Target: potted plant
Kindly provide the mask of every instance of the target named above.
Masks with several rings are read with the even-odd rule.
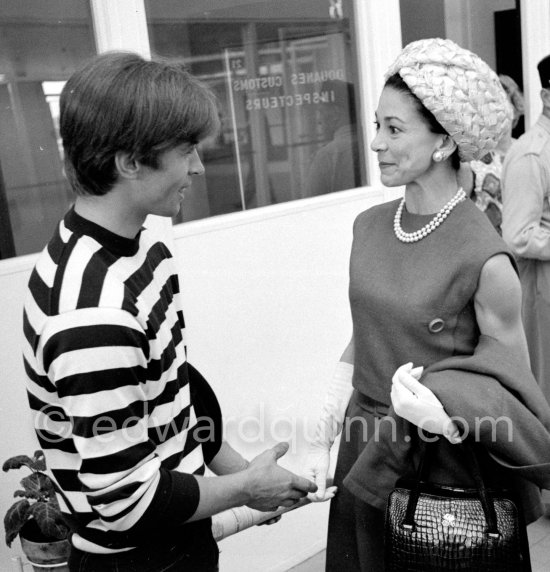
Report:
[[[15,490],[14,497],[22,497],[9,508],[4,518],[6,544],[9,548],[16,537],[20,537],[22,549],[35,571],[39,571],[54,568],[57,572],[61,572],[62,568],[68,557],[70,546],[68,539],[69,529],[63,518],[56,496],[53,483],[49,476],[45,474],[46,466],[44,454],[41,450],[36,450],[32,458],[26,455],[20,455],[12,457],[5,461],[2,468],[5,472],[26,467],[30,470],[30,474],[24,477],[20,482],[22,489]]]

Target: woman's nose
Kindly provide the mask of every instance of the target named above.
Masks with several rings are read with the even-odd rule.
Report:
[[[386,148],[386,144],[383,142],[379,132],[377,132],[377,133],[373,139],[370,146],[372,151],[377,152],[382,150]]]

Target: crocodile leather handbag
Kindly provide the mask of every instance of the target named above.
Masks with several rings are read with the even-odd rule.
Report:
[[[435,443],[426,444],[416,476],[412,481],[398,481],[388,500],[385,521],[385,558],[387,571],[432,572],[450,571],[517,572],[527,572],[531,570],[526,528],[520,503],[511,491],[490,489],[485,486],[474,444],[467,441],[460,445],[467,457],[470,470],[477,488],[469,489],[432,484],[427,481]]]

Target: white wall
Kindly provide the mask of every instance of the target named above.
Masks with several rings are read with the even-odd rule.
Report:
[[[188,335],[189,359],[202,370],[216,390],[225,415],[228,440],[250,458],[276,441],[291,438],[291,451],[281,460],[281,465],[299,472],[305,450],[304,433],[313,431],[316,415],[321,404],[323,388],[351,333],[350,315],[347,300],[348,262],[353,220],[358,213],[383,199],[382,191],[359,189],[181,225],[175,228],[177,258],[180,265]],[[0,404],[0,462],[15,454],[32,453],[37,447],[27,409],[20,352],[22,303],[27,280],[34,256],[0,262],[0,314],[3,318],[0,333],[0,360],[3,386]],[[287,515],[275,526],[250,529],[220,542],[223,572],[286,570],[324,547],[328,505],[311,505]],[[19,476],[12,473],[1,473],[0,512],[1,518],[10,504]],[[10,551],[0,539],[0,570],[9,570],[9,560],[20,549],[17,542]]]

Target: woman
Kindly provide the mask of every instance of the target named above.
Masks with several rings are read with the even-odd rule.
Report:
[[[510,127],[511,109],[497,77],[479,57],[447,40],[433,39],[417,41],[406,47],[388,71],[376,114],[377,133],[370,147],[377,155],[383,184],[390,187],[405,186],[405,198],[371,208],[356,218],[350,266],[350,300],[354,335],[343,354],[329,387],[317,432],[308,457],[306,474],[320,487],[313,500],[332,498],[327,549],[327,570],[384,570],[384,502],[397,477],[411,469],[409,423],[445,437],[439,444],[438,466],[449,471],[435,474],[439,482],[469,481],[467,473],[455,457],[460,435],[449,415],[477,413],[476,403],[487,403],[473,384],[484,374],[482,365],[494,361],[496,368],[513,354],[511,369],[520,369],[518,377],[525,380],[528,401],[536,404],[540,394],[529,372],[526,343],[520,316],[521,293],[513,258],[483,213],[469,200],[457,182],[459,164],[485,155]],[[331,446],[344,421],[346,417],[333,486],[325,491]],[[474,371],[466,371],[465,392],[440,387],[460,371],[462,362],[445,365],[458,357]],[[403,423],[390,439],[382,419],[389,411]],[[498,404],[518,399],[502,385],[511,379],[498,384]],[[545,435],[550,429],[550,412],[541,410]],[[444,397],[440,400],[424,381],[429,378]],[[540,499],[534,499],[533,514],[540,515]]]

